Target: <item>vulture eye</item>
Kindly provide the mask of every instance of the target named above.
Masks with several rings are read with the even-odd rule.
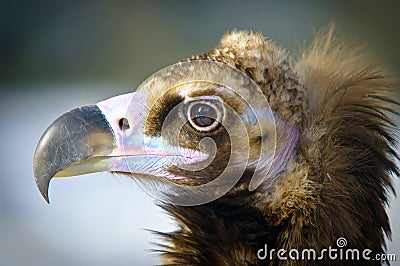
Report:
[[[201,102],[196,101],[191,103],[188,108],[188,119],[191,125],[196,129],[200,131],[210,131],[216,128],[221,120],[221,111],[217,107],[217,106],[209,102],[203,101],[199,101]]]

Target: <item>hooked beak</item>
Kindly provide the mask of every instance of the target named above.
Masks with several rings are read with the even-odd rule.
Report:
[[[121,159],[124,154],[121,143],[121,126],[126,126],[120,124],[126,116],[126,109],[133,97],[137,98],[137,100],[143,100],[143,96],[139,93],[131,93],[112,98],[94,105],[86,106],[74,109],[64,114],[55,120],[46,130],[43,134],[38,144],[35,152],[33,165],[36,184],[40,192],[46,201],[49,202],[48,192],[50,180],[54,177],[66,177],[104,171],[112,171]],[[128,170],[121,168],[114,170]]]
[[[191,164],[205,160],[208,156],[200,151],[172,146],[160,136],[145,136],[144,131],[145,119],[147,115],[146,102],[147,91],[140,91],[117,96],[93,105],[77,108],[65,113],[54,121],[43,134],[36,148],[33,165],[36,184],[44,199],[49,202],[48,190],[51,179],[55,177],[66,177],[104,171],[155,176],[171,179],[179,179],[184,177],[175,175],[165,170],[165,166]]]
[[[113,132],[101,111],[97,106],[92,105],[75,109],[66,113],[54,121],[47,129],[42,136],[37,146],[34,157],[34,175],[37,187],[47,202],[49,202],[48,194],[49,182],[54,177],[60,177],[102,171],[106,166],[100,162],[106,155],[115,148],[116,144]],[[95,161],[97,157],[97,162],[89,162],[91,159]]]

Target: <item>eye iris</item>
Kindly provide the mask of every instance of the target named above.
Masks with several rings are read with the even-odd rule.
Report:
[[[215,121],[217,117],[217,112],[213,107],[206,104],[198,103],[200,104],[195,104],[191,109],[191,119],[193,123],[200,127],[207,127],[212,125]]]

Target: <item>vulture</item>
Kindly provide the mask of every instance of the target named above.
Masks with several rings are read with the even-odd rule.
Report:
[[[177,230],[170,232],[156,232],[163,240],[154,250],[160,254],[163,265],[372,265],[380,265],[389,261],[377,260],[375,256],[386,252],[385,239],[391,235],[389,220],[385,210],[389,195],[393,194],[392,177],[398,176],[396,145],[397,129],[393,120],[399,102],[389,95],[394,86],[392,80],[375,66],[365,63],[361,53],[336,37],[332,26],[315,35],[314,39],[298,58],[288,58],[288,52],[273,41],[258,33],[234,30],[224,35],[218,45],[211,51],[182,60],[157,72],[145,80],[134,92],[113,97],[95,104],[74,109],[60,116],[46,129],[38,143],[33,160],[35,181],[39,190],[47,202],[49,185],[52,178],[67,177],[102,171],[129,177],[155,198],[157,203],[177,222]]]

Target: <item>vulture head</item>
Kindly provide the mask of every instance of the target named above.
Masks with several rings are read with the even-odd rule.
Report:
[[[289,63],[286,51],[260,34],[244,31],[234,31],[225,35],[216,48],[207,53],[191,57],[159,71],[143,82],[135,92],[117,96],[95,104],[74,109],[57,118],[46,130],[39,141],[34,158],[34,174],[37,186],[47,202],[50,179],[57,177],[66,177],[104,171],[125,175],[139,183],[145,190],[158,199],[158,203],[177,221],[178,230],[167,233],[157,233],[165,239],[157,251],[161,253],[164,265],[311,265],[323,262],[329,264],[358,264],[359,260],[336,260],[324,253],[329,247],[360,250],[360,260],[373,264],[382,263],[362,257],[361,252],[367,249],[371,251],[368,255],[384,253],[386,236],[390,236],[390,227],[385,208],[389,193],[394,192],[391,183],[391,175],[397,175],[394,124],[387,114],[396,112],[389,106],[398,102],[385,96],[391,85],[384,74],[375,68],[364,64],[359,55],[334,38],[332,26],[328,31],[317,36],[310,46],[296,62]],[[302,258],[302,250],[315,250],[306,258]]]

